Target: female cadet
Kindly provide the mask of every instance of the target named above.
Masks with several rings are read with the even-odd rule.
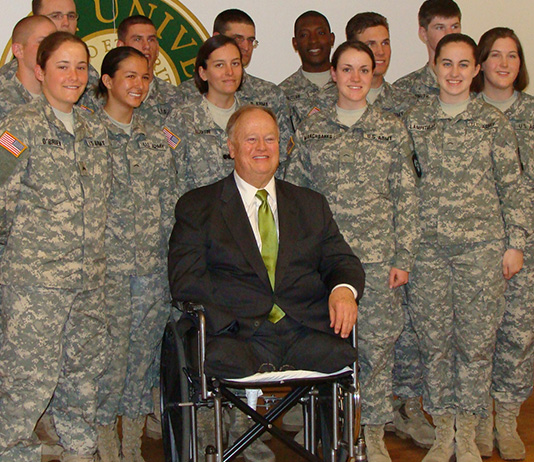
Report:
[[[408,282],[418,238],[416,187],[408,133],[400,120],[395,116],[367,103],[366,96],[370,89],[375,64],[373,53],[364,43],[354,41],[341,44],[333,54],[331,72],[338,89],[337,104],[304,119],[297,131],[295,151],[287,168],[286,179],[313,188],[326,195],[337,222],[356,255],[362,260],[366,274],[366,293],[359,306],[358,341],[362,388],[362,420],[370,462],[391,461],[383,440],[385,424],[393,418],[391,405],[393,353],[395,342],[402,330],[403,320],[399,287]]]
[[[179,181],[178,188],[180,195],[191,189],[211,183],[229,174],[233,169],[234,163],[228,154],[226,128],[227,121],[240,105],[236,92],[241,84],[243,72],[240,51],[234,40],[222,35],[216,35],[206,40],[199,50],[195,65],[194,80],[200,94],[186,105],[174,110],[168,117],[167,124],[168,136],[175,136],[176,146],[173,153],[177,164]]]
[[[146,415],[151,412],[151,384],[149,370],[159,348],[164,327],[170,313],[170,304],[166,266],[167,244],[173,222],[173,209],[176,201],[174,161],[163,132],[136,114],[134,109],[140,106],[148,91],[150,78],[147,59],[142,53],[132,47],[120,47],[110,51],[103,60],[98,92],[107,99],[98,115],[107,129],[113,176],[108,206],[108,223],[106,227],[106,248],[107,266],[105,290],[106,305],[112,340],[111,363],[99,381],[99,406],[97,412],[99,456],[103,462],[119,462],[120,444],[116,428],[117,416],[122,414],[122,452],[124,459],[133,462],[142,462],[141,439]]]
[[[495,401],[495,437],[502,458],[516,460],[525,459],[525,447],[516,431],[516,421],[521,405],[532,393],[534,372],[534,293],[532,289],[534,274],[534,242],[529,239],[525,248],[523,269],[509,281],[505,294],[506,306],[502,322],[497,333],[497,340],[493,363],[493,376],[491,393]],[[528,75],[521,43],[512,29],[497,27],[482,35],[477,48],[477,57],[481,65],[481,72],[475,78],[473,88],[483,100],[501,110],[513,125],[518,139],[520,157],[524,172],[523,178],[529,195],[529,207],[533,207],[534,178],[534,97],[522,92],[528,84]],[[490,457],[493,449],[494,431],[493,417],[490,405],[489,416],[481,421],[477,429],[477,444],[483,456]]]
[[[422,239],[412,274],[409,309],[420,344],[425,372],[424,383],[424,407],[432,415],[436,428],[436,440],[423,461],[428,462],[448,461],[456,450],[457,462],[481,461],[475,442],[475,428],[479,417],[487,414],[487,397],[491,380],[491,367],[497,329],[503,312],[505,278],[509,279],[521,269],[526,236],[529,225],[524,206],[524,198],[516,139],[512,128],[502,113],[479,98],[470,99],[470,84],[480,69],[475,57],[476,45],[471,38],[461,34],[449,34],[441,40],[436,48],[435,67],[441,94],[416,104],[404,117],[412,138],[421,173],[419,190]]]
[[[51,401],[57,430],[64,450],[62,461],[93,461],[97,438],[93,424],[96,410],[96,380],[104,369],[108,340],[105,320],[103,291],[105,267],[104,243],[106,204],[110,186],[110,173],[107,157],[107,137],[104,129],[91,115],[74,105],[84,91],[88,78],[89,53],[86,45],[71,33],[57,32],[45,38],[38,48],[36,74],[41,83],[43,96],[29,104],[15,109],[0,125],[0,233],[7,241],[0,268],[0,281],[3,293],[2,308],[4,335],[0,355],[0,459],[8,461],[40,461],[40,450],[32,436],[34,426]]]

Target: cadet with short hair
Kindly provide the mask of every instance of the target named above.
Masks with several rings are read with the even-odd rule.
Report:
[[[409,310],[415,331],[419,340],[424,368],[424,406],[436,425],[436,440],[423,462],[446,462],[455,454],[458,462],[481,462],[480,454],[475,441],[475,429],[479,418],[488,415],[488,397],[491,381],[492,360],[498,327],[503,314],[505,284],[521,269],[527,236],[532,230],[532,217],[530,201],[523,184],[515,134],[511,125],[502,113],[479,98],[470,99],[470,84],[480,69],[476,59],[476,45],[471,38],[461,34],[451,34],[442,38],[436,47],[435,66],[441,95],[422,100],[406,113],[405,121],[413,141],[420,171],[419,191],[422,240],[412,273]]]
[[[310,103],[314,100],[318,92],[328,84],[335,85],[331,80],[330,69],[330,56],[335,38],[327,18],[317,11],[307,11],[299,16],[295,22],[292,43],[294,50],[298,53],[302,63],[301,67],[294,73],[278,85],[285,92],[291,111],[292,124],[295,130],[300,122],[308,115]]]
[[[373,78],[367,100],[371,104],[375,105],[388,112],[393,113],[398,116],[402,116],[410,106],[415,103],[416,99],[409,93],[394,87],[385,80],[385,75],[389,67],[391,56],[391,47],[388,21],[384,16],[374,12],[366,12],[364,13],[359,13],[349,20],[346,27],[346,32],[347,40],[357,40],[366,44],[373,52],[375,59],[376,67],[373,73]]]
[[[111,174],[108,164],[106,133],[96,118],[74,105],[84,91],[88,78],[89,50],[80,39],[67,32],[55,32],[44,39],[38,48],[36,74],[42,85],[43,97],[16,109],[0,124],[0,192],[2,199],[0,211],[0,235],[6,245],[0,268],[4,330],[0,354],[0,457],[3,462],[41,462],[40,448],[33,434],[35,425],[51,401],[56,427],[64,452],[61,457],[62,462],[93,461],[96,448],[95,420],[97,379],[105,368],[108,341],[103,289],[105,268],[104,237],[106,218],[106,201],[109,194]]]
[[[159,45],[156,28],[151,19],[141,15],[135,15],[124,19],[117,29],[118,39],[117,46],[130,46],[138,50],[145,55],[148,60],[149,66],[150,83],[149,92],[146,98],[136,112],[146,119],[151,121],[153,124],[162,129],[165,124],[165,121],[172,109],[179,106],[183,103],[183,99],[176,86],[173,85],[161,79],[154,74],[154,68],[159,55]]]
[[[3,81],[0,87],[0,120],[6,117],[8,113],[16,107],[28,103],[35,97],[41,94],[41,84],[35,75],[35,70],[37,51],[39,45],[44,38],[57,30],[53,22],[46,17],[37,15],[24,18],[18,22],[13,30],[12,37],[12,50],[18,64],[16,73],[10,78]]]
[[[56,25],[58,31],[63,31],[75,35],[77,28],[77,23],[79,16],[76,11],[76,5],[73,0],[32,0],[32,14],[46,16]],[[78,103],[94,112],[98,107],[96,99],[94,97],[94,90],[98,83],[99,73],[89,64],[89,80],[85,90]],[[18,60],[14,59],[0,68],[0,83],[4,79],[9,80],[13,78],[17,72],[18,68]]]
[[[420,8],[418,15],[419,30],[418,33],[420,39],[426,46],[428,54],[428,63],[420,69],[398,79],[394,84],[397,88],[413,93],[417,98],[424,98],[430,95],[439,95],[439,87],[434,70],[434,59],[436,47],[441,38],[448,34],[461,32],[461,13],[460,9],[454,0],[426,0]]]
[[[524,265],[521,271],[509,280],[505,294],[506,308],[497,335],[496,350],[493,357],[493,369],[491,395],[495,402],[495,426],[490,404],[488,417],[481,420],[477,428],[477,445],[483,457],[492,457],[494,438],[502,458],[506,460],[520,460],[526,457],[525,446],[518,433],[516,420],[521,406],[532,393],[534,376],[534,292],[531,287],[534,276],[534,241],[530,236],[524,251]],[[486,102],[496,107],[510,120],[517,136],[524,180],[530,197],[534,197],[534,156],[532,119],[534,112],[534,97],[524,92],[529,80],[523,49],[517,35],[510,28],[498,27],[485,32],[478,42],[477,55],[482,71],[475,78],[472,88]]]
[[[249,104],[271,108],[277,117],[280,133],[280,162],[286,162],[286,150],[289,146],[291,137],[293,133],[289,108],[284,92],[274,84],[265,80],[253,76],[243,71],[243,79],[237,95],[242,105]],[[247,13],[237,9],[231,9],[221,12],[214,20],[213,35],[224,35],[233,39],[241,51],[243,69],[247,67],[251,60],[253,51],[259,44],[257,39],[254,21]],[[198,97],[199,91],[192,79],[181,83],[178,87],[186,101]]]
[[[418,228],[415,174],[411,161],[411,148],[408,134],[401,120],[376,106],[367,104],[366,97],[371,85],[375,65],[373,53],[364,43],[346,42],[338,47],[332,58],[332,77],[338,87],[338,103],[303,120],[296,134],[296,147],[286,171],[286,178],[290,181],[315,189],[326,196],[338,224],[345,238],[362,261],[366,275],[366,294],[359,304],[358,338],[363,423],[369,462],[391,462],[390,457],[384,443],[384,425],[392,419],[392,372],[395,342],[402,329],[403,321],[400,287],[408,281],[418,241]]]

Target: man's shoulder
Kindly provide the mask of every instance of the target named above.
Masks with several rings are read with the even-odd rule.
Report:
[[[300,86],[302,80],[301,75],[300,68],[285,79],[278,85],[285,93],[290,92],[294,90],[296,86]]]
[[[284,180],[276,179],[276,184],[277,190],[283,193],[283,198],[290,200],[296,203],[305,202],[308,207],[310,203],[315,207],[322,207],[325,200],[325,196],[316,191],[306,187],[297,185]]]
[[[16,73],[18,69],[18,62],[16,59],[12,59],[12,60],[8,62],[1,67],[0,68],[0,78],[3,79],[11,79]]]
[[[271,93],[279,95],[284,95],[283,90],[273,83],[269,81],[251,75],[247,73],[243,77],[243,83],[241,89],[243,91],[246,93],[257,94],[267,93]]]

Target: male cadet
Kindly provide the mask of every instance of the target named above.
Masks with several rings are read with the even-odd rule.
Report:
[[[370,90],[367,96],[368,102],[400,117],[416,101],[415,97],[406,91],[395,88],[384,79],[389,66],[391,57],[391,49],[388,20],[383,16],[374,12],[364,12],[356,15],[348,21],[346,28],[346,34],[347,40],[357,40],[367,44],[374,54],[376,65]]]
[[[297,71],[283,81],[279,86],[284,92],[288,100],[291,112],[291,117],[294,131],[301,120],[308,116],[310,100],[314,100],[320,90],[328,84],[333,84],[330,72],[330,55],[335,39],[335,35],[331,30],[329,22],[324,15],[316,11],[307,11],[297,18],[294,25],[294,36],[292,40],[293,48],[299,55],[302,65]]]
[[[12,37],[12,51],[17,63],[16,72],[12,77],[3,79],[0,88],[0,121],[14,108],[29,102],[34,98],[41,94],[41,86],[35,75],[36,58],[39,45],[44,38],[57,30],[56,26],[48,17],[38,15],[24,18],[17,23],[13,30]]]
[[[242,105],[251,104],[271,108],[277,117],[280,130],[281,162],[285,161],[285,153],[293,133],[289,108],[284,92],[274,84],[249,74],[243,69],[242,85],[236,94]],[[255,25],[251,17],[246,13],[237,9],[229,9],[220,13],[215,19],[213,29],[213,35],[222,34],[235,40],[241,52],[242,58],[242,65],[244,69],[248,66],[251,60],[253,51],[260,44],[256,38]],[[180,84],[178,88],[186,100],[199,94],[192,78]]]
[[[461,12],[457,4],[452,0],[426,0],[421,6],[418,14],[419,28],[419,38],[426,45],[428,53],[428,63],[420,69],[409,74],[397,80],[394,84],[394,86],[414,94],[418,98],[423,98],[432,95],[439,95],[439,89],[436,76],[433,69],[435,52],[436,46],[442,37],[449,34],[461,32]]]
[[[149,66],[149,72],[151,80],[148,95],[140,107],[136,111],[141,114],[157,126],[163,128],[164,124],[166,118],[173,108],[181,104],[183,100],[178,91],[176,86],[159,78],[154,75],[154,70],[159,54],[159,44],[155,25],[149,18],[141,15],[135,15],[124,19],[120,24],[117,31],[118,35],[117,46],[129,46],[138,50],[144,54],[148,60]]]
[[[75,35],[79,16],[76,11],[76,6],[73,0],[32,0],[32,14],[46,16],[53,21],[56,26],[58,31],[64,31]],[[78,102],[80,106],[91,111],[95,110],[98,104],[93,90],[98,86],[99,74],[92,66],[89,66],[89,79],[86,90]],[[14,59],[0,68],[0,81],[3,85],[3,79],[11,80],[17,72],[18,66],[18,60]]]
[[[400,398],[394,402],[394,426],[386,425],[386,430],[393,430],[402,435],[409,435],[419,446],[430,447],[434,440],[434,429],[427,421],[421,409],[420,398],[422,386],[420,364],[420,355],[414,333],[410,323],[401,334],[402,341],[396,343],[396,362],[394,372],[394,382],[395,394]],[[368,102],[400,117],[412,105],[416,102],[415,96],[408,92],[395,87],[385,81],[385,75],[389,66],[391,55],[391,49],[388,23],[386,17],[374,12],[364,12],[356,15],[347,22],[346,31],[347,40],[358,40],[364,42],[373,52],[376,64],[370,91],[367,97]],[[406,317],[408,317],[406,303],[402,303]]]

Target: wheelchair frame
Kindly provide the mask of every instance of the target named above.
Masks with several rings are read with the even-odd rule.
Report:
[[[348,371],[319,378],[291,379],[275,382],[249,382],[207,377],[204,371],[205,362],[206,324],[203,306],[185,302],[183,308],[188,324],[180,326],[181,320],[167,324],[162,347],[160,386],[161,390],[161,400],[162,430],[166,462],[199,462],[197,443],[197,408],[205,406],[214,408],[216,448],[210,445],[206,448],[206,462],[229,462],[243,452],[255,439],[267,431],[309,462],[339,462],[347,458],[351,461],[367,461],[360,423],[360,392],[357,374],[358,367],[357,360]],[[229,389],[266,388],[274,386],[290,386],[291,391],[262,416]],[[254,425],[224,451],[223,445],[223,405],[234,406],[254,420]],[[303,447],[272,422],[300,402],[304,404],[304,417],[305,443]],[[317,387],[326,384],[331,387],[331,416],[322,415],[322,420],[331,420],[331,429],[328,433],[324,422],[321,428],[323,441],[323,459],[317,455],[316,423],[319,394]],[[195,328],[198,357],[189,367],[185,350],[186,334]],[[353,330],[353,345],[357,348],[357,325]],[[196,367],[199,372],[196,377],[190,373]],[[330,444],[330,453],[326,447],[326,439]],[[348,417],[344,418],[342,410]]]

